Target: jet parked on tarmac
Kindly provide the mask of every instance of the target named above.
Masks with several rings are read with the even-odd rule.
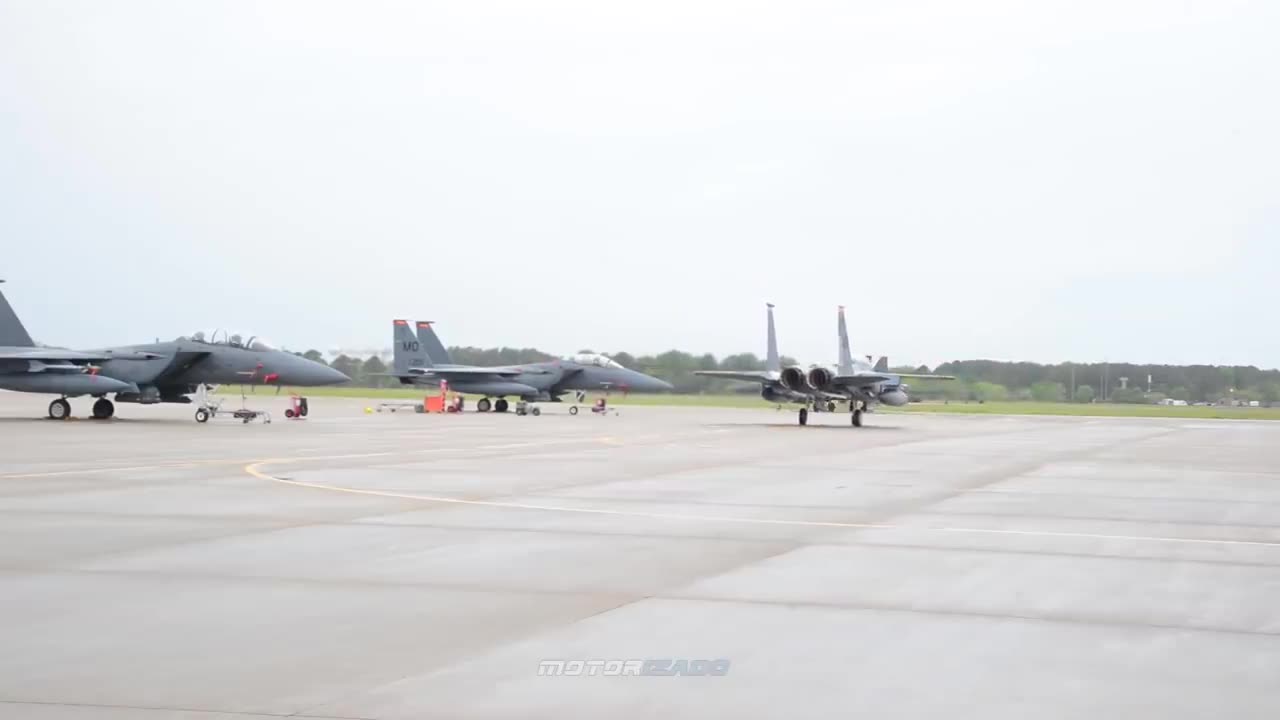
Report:
[[[777,347],[772,304],[768,304],[768,339],[766,369],[762,371],[696,371],[695,374],[761,384],[761,395],[766,401],[796,403],[803,405],[798,412],[798,424],[806,426],[810,410],[834,410],[837,402],[847,402],[851,412],[851,424],[857,427],[862,427],[864,413],[870,411],[875,404],[882,403],[893,406],[905,405],[909,400],[903,378],[955,379],[950,376],[889,373],[887,358],[882,357],[874,367],[868,362],[854,359],[850,349],[843,305],[838,309],[838,362],[835,366],[813,365],[807,370],[800,366],[781,367]]]
[[[673,387],[668,382],[626,368],[602,354],[584,353],[565,359],[507,366],[481,367],[455,364],[429,322],[418,322],[416,336],[408,320],[393,320],[394,353],[392,374],[404,384],[439,385],[443,380],[452,391],[483,396],[476,404],[476,410],[505,412],[509,406],[505,396],[514,396],[527,401],[559,401],[560,396],[573,391],[613,390],[645,392],[671,391]]]
[[[115,401],[144,404],[192,402],[190,396],[202,385],[234,384],[245,385],[304,386],[330,385],[350,381],[346,375],[325,365],[276,348],[260,338],[215,333],[208,338],[202,333],[168,342],[125,346],[83,352],[37,347],[6,300],[0,292],[0,389],[61,395],[49,405],[49,418],[66,419],[72,412],[67,398],[88,395],[98,398],[91,409],[94,419],[112,418],[115,408],[106,395],[114,393]]]

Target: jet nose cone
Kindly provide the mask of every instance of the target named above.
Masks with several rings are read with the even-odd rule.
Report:
[[[278,383],[287,386],[308,387],[334,385],[349,382],[350,378],[341,372],[325,364],[298,357],[290,361],[279,375]]]
[[[350,378],[343,373],[331,367],[321,365],[317,364],[318,381],[313,384],[319,385],[334,385],[349,382]]]
[[[634,371],[630,371],[632,376],[628,379],[631,391],[644,392],[668,392],[674,390],[674,386],[667,382],[658,378]]]

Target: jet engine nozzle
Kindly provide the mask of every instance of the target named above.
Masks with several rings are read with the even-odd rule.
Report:
[[[807,378],[809,384],[816,389],[825,389],[830,383],[834,376],[832,372],[829,368],[821,367],[814,367],[809,372]]]
[[[802,393],[806,393],[813,389],[809,386],[805,371],[802,367],[796,366],[791,366],[782,370],[779,381],[785,388],[793,392]]]

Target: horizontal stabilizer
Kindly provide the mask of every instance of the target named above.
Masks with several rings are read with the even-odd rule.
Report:
[[[768,371],[694,371],[695,375],[742,381],[743,382],[759,382],[764,383],[776,380],[776,374],[772,374]]]

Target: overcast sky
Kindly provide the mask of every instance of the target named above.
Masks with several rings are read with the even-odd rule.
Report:
[[[1280,364],[1280,31],[1280,3],[1219,1],[653,2],[349,2],[55,2],[0,0],[0,271],[6,293],[37,339],[75,347],[142,341],[220,327],[268,336],[294,349],[389,346],[391,317],[432,319],[448,344],[535,346],[547,350],[763,352],[765,301],[776,302],[782,351],[806,361],[835,361],[835,306],[848,305],[855,351],[929,364],[959,358]]]

